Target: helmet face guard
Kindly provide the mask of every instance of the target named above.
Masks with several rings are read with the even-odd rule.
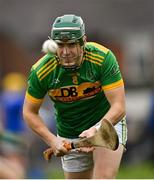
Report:
[[[66,42],[68,43],[60,43],[58,44],[59,48],[59,50],[57,50],[57,53],[61,66],[66,69],[70,69],[74,70],[79,68],[82,62],[83,58],[83,48],[78,44],[80,43],[68,42],[70,43]]]
[[[73,15],[63,15],[65,16],[57,17],[54,23],[53,24],[51,32],[51,38],[58,43],[74,43],[79,44],[81,48],[84,46],[84,42],[83,37],[85,34],[85,27],[82,19],[81,18],[81,17]],[[76,68],[80,66],[78,65],[82,64],[78,62],[81,57],[79,50],[78,50],[79,48],[77,46],[77,52],[79,53],[75,58],[74,56],[74,61],[78,61],[73,63],[76,65],[70,66],[68,62],[68,66],[64,66],[64,68],[69,68],[69,69],[73,68],[74,70],[75,66],[77,66]],[[59,57],[61,63],[61,57]],[[63,60],[64,62],[64,59]],[[63,66],[63,63],[62,64]]]

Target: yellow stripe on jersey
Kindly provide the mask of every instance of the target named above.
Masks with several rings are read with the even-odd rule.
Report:
[[[39,79],[42,80],[51,72],[56,68],[57,64],[57,63],[53,66],[52,67],[52,68],[47,71],[46,74],[45,74]]]
[[[44,58],[46,58],[46,56],[49,56],[47,54],[44,56],[36,62],[33,66],[34,69],[36,69]]]
[[[43,101],[43,97],[42,99],[38,99],[32,96],[27,92],[26,91],[25,99],[26,99],[32,102],[33,103],[41,103]]]
[[[102,62],[103,59],[104,61],[104,57],[100,55],[90,52],[86,51],[86,55],[89,55],[96,59],[97,61]],[[97,59],[97,57],[98,57],[98,58]]]
[[[108,85],[102,86],[102,90],[107,91],[105,90],[110,90],[120,87],[124,85],[123,79],[122,79],[118,81]]]
[[[86,58],[85,60],[89,61],[100,66],[101,66],[101,63],[99,63],[94,60]]]
[[[93,56],[86,54],[86,56],[87,58],[92,60],[95,61],[101,65],[102,61],[102,60],[95,58]]]
[[[41,76],[47,72],[48,72],[48,70],[52,68],[54,66],[56,66],[54,65],[58,63],[55,61],[54,62],[50,62],[49,64],[49,62],[43,66],[42,72],[41,70],[39,74],[39,72],[37,72],[38,78],[40,78],[41,80]]]
[[[108,52],[110,50],[105,47],[97,43],[93,42],[88,42],[89,45],[93,45],[104,52],[106,55]]]
[[[48,62],[42,67],[37,71],[37,75],[38,74],[50,64],[53,62],[51,61]]]

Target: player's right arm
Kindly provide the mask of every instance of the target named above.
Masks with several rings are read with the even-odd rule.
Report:
[[[35,104],[27,99],[25,98],[23,109],[23,116],[25,121],[30,128],[37,134],[50,146],[51,146],[51,142],[54,141],[55,137],[48,129],[39,114],[39,110],[41,105],[41,101],[40,103],[35,103]]]
[[[50,147],[52,147],[53,153],[57,156],[61,156],[67,153],[67,151],[63,145],[64,143],[64,139],[59,137],[57,137],[51,132],[50,131],[47,127],[43,120],[40,116],[39,114],[39,110],[41,105],[41,101],[40,103],[34,103],[25,98],[23,109],[23,115],[24,119],[27,124],[32,130],[33,131],[42,138],[43,141]]]

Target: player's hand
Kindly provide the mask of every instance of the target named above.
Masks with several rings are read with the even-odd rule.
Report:
[[[88,138],[94,136],[97,131],[97,130],[93,125],[92,127],[82,132],[79,136],[79,137],[84,138]]]
[[[79,136],[79,137],[84,138],[88,138],[94,136],[97,131],[95,127],[92,127],[82,132]],[[83,148],[78,148],[77,151],[80,152],[84,152],[88,153],[94,151],[95,148],[93,147],[81,147]]]
[[[71,144],[70,143],[69,141],[65,139],[60,137],[57,137],[52,141],[51,146],[52,150],[54,155],[58,157],[61,156],[66,155],[64,154],[68,154],[69,149],[67,149],[65,145],[67,144]]]

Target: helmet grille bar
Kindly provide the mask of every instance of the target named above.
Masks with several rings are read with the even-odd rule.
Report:
[[[57,27],[59,28],[53,27],[53,30],[80,30],[80,28],[78,27]]]

